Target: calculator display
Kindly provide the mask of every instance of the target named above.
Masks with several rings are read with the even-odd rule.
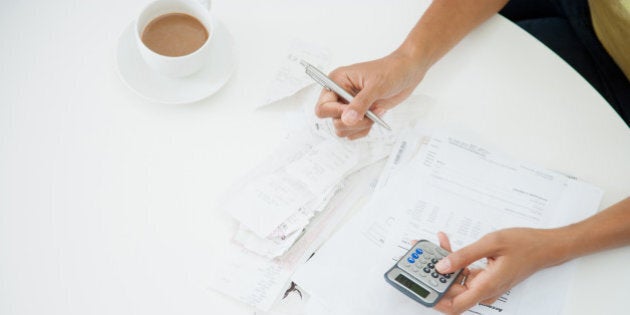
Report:
[[[449,252],[435,244],[425,240],[419,240],[384,274],[385,281],[390,284],[399,291],[414,300],[426,306],[431,307],[435,306],[455,281],[461,272],[461,270],[446,274],[442,274],[435,269],[440,260],[449,255]]]
[[[418,285],[414,282],[403,275],[399,274],[395,279],[396,281],[402,285],[420,296],[424,298],[426,298],[430,292]]]

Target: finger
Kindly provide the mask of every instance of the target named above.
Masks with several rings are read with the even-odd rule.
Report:
[[[469,289],[456,296],[452,300],[451,311],[458,314],[463,312],[467,310],[476,305],[479,301],[484,299],[484,291],[477,288],[472,288],[474,289]]]
[[[446,257],[442,259],[436,265],[436,269],[441,273],[449,273],[465,267],[482,258],[491,256],[494,252],[494,248],[489,238],[484,236],[478,241],[450,254]]]
[[[490,305],[494,304],[502,295],[502,294],[495,296],[491,298],[484,300],[480,302],[481,304]]]
[[[342,119],[346,125],[353,125],[364,119],[365,114],[367,111],[379,97],[379,95],[375,89],[369,87],[365,87],[358,93],[344,110],[342,115]]]
[[[348,105],[340,103],[338,98],[336,94],[327,90],[323,90],[317,103],[315,107],[315,112],[316,116],[320,118],[337,117],[341,117],[343,110]]]
[[[315,108],[315,113],[318,118],[340,118],[344,110],[347,105],[335,102],[328,102],[326,103],[317,104]]]
[[[358,124],[350,126],[344,123],[342,119],[334,118],[333,120],[333,124],[336,129],[350,131],[350,133],[354,133],[366,130],[366,129],[369,130],[374,123],[374,122],[368,119],[363,120],[358,123]]]
[[[464,268],[460,274],[465,275],[463,276],[467,276],[471,275],[470,269],[467,267],[468,268]]]
[[[450,241],[448,237],[444,232],[440,231],[437,234],[440,246],[441,247],[446,250],[450,252],[452,251]]]
[[[352,136],[361,132],[369,132],[372,124],[370,123],[363,123],[359,126],[348,126],[343,123],[340,118],[333,118],[333,125],[335,129],[335,132],[338,137],[348,137]]]
[[[349,136],[348,137],[349,140],[355,140],[361,138],[362,138],[368,135],[371,129],[372,128],[368,128],[368,129],[359,132],[353,135]]]
[[[387,111],[387,109],[380,107],[373,107],[372,110],[373,113],[380,118],[382,118],[385,114]]]
[[[453,285],[457,284],[463,286],[465,286],[466,278],[467,280],[467,275],[460,273],[454,281],[454,283]]]
[[[443,313],[452,313],[453,298],[461,294],[467,290],[467,288],[458,284],[453,284],[438,303],[436,304],[434,308],[439,311]]]

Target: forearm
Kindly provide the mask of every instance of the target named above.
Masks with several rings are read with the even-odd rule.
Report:
[[[427,10],[395,53],[407,56],[417,62],[417,66],[425,70],[429,68],[443,56],[465,36],[476,27],[496,13],[506,4],[509,0],[434,0]]]
[[[604,250],[623,246],[630,245],[630,196],[606,209],[587,219],[571,225],[557,229],[553,232],[557,235],[558,255],[553,264],[561,263],[578,257]]]

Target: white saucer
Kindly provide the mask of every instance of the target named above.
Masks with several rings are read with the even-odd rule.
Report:
[[[233,71],[235,63],[234,41],[230,33],[219,21],[216,25],[216,30],[210,43],[212,51],[210,59],[206,65],[198,72],[190,76],[182,78],[170,78],[157,73],[144,62],[136,45],[133,29],[133,23],[129,24],[120,36],[117,51],[117,57],[118,73],[127,86],[141,96],[155,102],[170,104],[179,104],[195,102],[203,99],[218,91],[229,79]]]

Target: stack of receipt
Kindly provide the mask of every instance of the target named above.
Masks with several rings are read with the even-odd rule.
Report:
[[[337,138],[329,121],[316,119],[312,111],[320,88],[312,85],[294,97],[299,108],[290,120],[295,124],[296,116],[301,116],[301,128],[291,130],[290,134],[272,155],[251,171],[228,192],[219,206],[239,223],[233,239],[233,251],[224,255],[225,264],[217,270],[217,277],[211,285],[217,290],[263,310],[268,310],[282,293],[297,266],[306,261],[316,248],[315,241],[323,239],[332,232],[330,228],[341,222],[345,214],[353,209],[373,192],[386,158],[391,153],[397,134],[374,130],[369,137],[356,141]],[[417,102],[427,102],[428,98],[414,95],[406,105],[400,107],[400,112],[387,117],[390,125],[397,130],[403,130],[405,125],[410,124],[415,108],[421,108]]]
[[[384,117],[394,132],[386,131],[375,125],[368,137],[355,141],[340,138],[336,136],[330,119],[324,120],[316,118],[313,110],[322,87],[312,84],[304,86],[300,83],[289,84],[285,81],[303,81],[303,76],[310,80],[295,64],[303,54],[293,52],[287,56],[287,64],[282,67],[279,77],[285,84],[298,91],[279,91],[275,87],[271,100],[281,99],[295,107],[295,111],[288,114],[287,137],[274,152],[232,187],[219,204],[220,210],[229,213],[238,223],[231,246],[221,257],[221,265],[216,268],[211,287],[223,293],[264,311],[268,311],[290,283],[290,278],[297,266],[305,262],[348,212],[357,207],[373,192],[385,159],[391,151],[396,140],[397,131],[406,129],[413,124],[432,100],[424,96],[413,96]]]

